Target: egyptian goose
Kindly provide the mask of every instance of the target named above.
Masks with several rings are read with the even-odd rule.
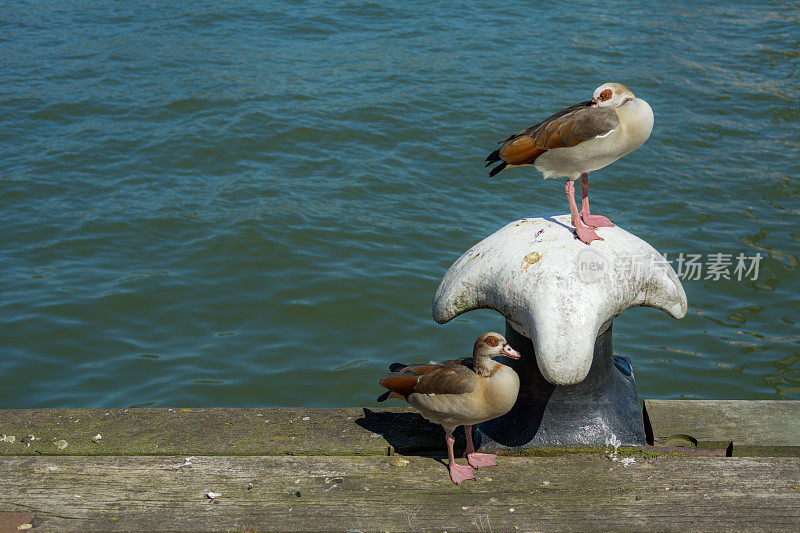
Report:
[[[513,369],[491,359],[496,356],[503,355],[517,360],[521,355],[510,346],[501,334],[489,332],[480,336],[475,343],[472,357],[468,357],[435,363],[410,365],[395,363],[389,366],[390,373],[379,382],[389,390],[379,397],[377,401],[383,401],[390,397],[404,399],[421,412],[422,416],[432,422],[442,425],[445,430],[451,480],[457,484],[474,477],[472,467],[455,463],[453,447],[454,443],[453,431],[457,426],[464,425],[467,446],[465,454],[471,466],[477,468],[495,465],[496,455],[476,453],[472,438],[472,425],[506,414],[514,406],[519,389],[519,378]]]
[[[588,198],[588,173],[606,166],[642,145],[648,138],[652,130],[654,119],[652,110],[644,100],[636,98],[630,89],[618,83],[605,83],[595,90],[592,99],[573,105],[526,129],[512,135],[501,141],[502,146],[487,157],[487,166],[502,161],[489,172],[492,177],[505,168],[532,165],[543,174],[543,178],[567,177],[566,192],[571,214],[571,220],[578,238],[587,245],[594,240],[601,240],[594,228],[613,226],[606,217],[590,214]],[[581,177],[582,206],[579,213],[574,198],[574,181]]]

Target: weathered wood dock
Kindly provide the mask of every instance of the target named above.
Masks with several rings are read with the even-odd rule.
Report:
[[[213,408],[0,410],[0,531],[190,530],[195,531],[330,531],[465,531],[645,530],[676,531],[800,530],[800,401],[685,401],[645,400],[645,426],[650,447],[612,449],[540,449],[499,457],[499,466],[476,471],[477,480],[456,486],[449,482],[443,462],[444,441],[441,429],[428,423],[410,409],[340,408],[221,409]]]

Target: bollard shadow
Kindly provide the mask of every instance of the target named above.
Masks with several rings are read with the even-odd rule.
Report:
[[[357,425],[367,430],[382,436],[397,454],[414,455],[430,457],[446,457],[445,433],[441,426],[428,421],[416,412],[376,411],[363,407],[363,416],[354,421]],[[453,432],[456,439],[455,452],[459,457],[465,448],[465,439],[462,427]]]
[[[475,441],[476,446],[480,449],[517,448],[523,447],[535,440],[542,427],[542,422],[554,388],[551,384],[549,391],[539,391],[533,394],[521,392],[515,405],[507,414],[479,425]],[[558,434],[553,436],[559,438]]]
[[[592,365],[586,378],[578,384],[569,386],[555,386],[545,380],[538,367],[532,342],[507,324],[506,337],[511,345],[523,355],[520,359],[509,363],[520,377],[520,390],[516,404],[508,414],[477,425],[476,446],[489,450],[517,449],[544,446],[606,446],[610,440],[625,446],[643,446],[645,439],[641,408],[636,391],[629,359],[613,354],[611,326],[596,339]]]
[[[488,449],[515,448],[523,447],[535,440],[540,431],[545,414],[556,387],[544,379],[539,370],[533,350],[519,342],[515,338],[512,344],[515,348],[524,350],[523,357],[519,360],[508,360],[503,362],[515,370],[520,378],[521,386],[516,403],[509,412],[502,416],[485,422],[478,425],[475,437],[476,447]],[[507,338],[513,337],[507,332]]]

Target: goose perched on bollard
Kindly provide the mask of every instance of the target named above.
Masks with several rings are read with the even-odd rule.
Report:
[[[405,365],[401,363],[395,363],[389,366],[390,373],[380,380],[380,384],[390,390],[379,397],[378,401],[394,398],[403,399],[420,411],[423,417],[434,423],[442,425],[445,430],[451,480],[456,484],[474,478],[472,467],[478,468],[495,465],[496,455],[477,453],[472,440],[472,426],[507,413],[515,404],[519,388],[519,379],[514,369],[491,359],[500,355],[519,360],[520,354],[509,345],[504,337],[498,333],[488,332],[480,336],[475,343],[472,357],[468,357],[434,363]],[[454,428],[464,425],[467,445],[465,455],[471,467],[457,464],[454,457]]]
[[[502,146],[486,157],[487,166],[501,162],[490,171],[490,177],[507,168],[532,165],[541,172],[545,179],[560,177],[568,178],[565,188],[570,209],[572,224],[579,239],[587,244],[594,240],[602,240],[594,230],[599,227],[611,227],[611,222],[605,217],[591,214],[588,199],[588,173],[606,166],[641,146],[650,136],[654,121],[652,109],[644,100],[635,97],[630,89],[618,83],[605,83],[595,90],[592,99],[567,107],[544,120],[501,141]],[[574,197],[574,180],[581,179],[582,204],[579,212]]]

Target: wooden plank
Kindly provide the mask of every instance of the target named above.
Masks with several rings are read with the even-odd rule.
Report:
[[[139,457],[9,456],[0,461],[0,512],[32,512],[34,530],[219,530],[336,530],[387,531],[410,530],[482,531],[625,530],[694,531],[800,530],[800,458],[762,458],[640,457],[624,462],[599,453],[556,457],[501,457],[500,466],[477,471],[478,480],[457,486],[449,482],[445,467],[437,460],[409,455],[407,466],[391,466],[392,457],[288,457],[266,456]],[[219,494],[214,500],[207,497],[209,491]]]
[[[800,402],[794,401],[691,400],[645,400],[644,404],[653,444],[657,446],[675,445],[682,441],[687,445],[695,445],[702,448],[730,448],[733,456],[800,456]]]
[[[349,455],[387,455],[391,446],[401,452],[444,450],[444,434],[441,428],[426,421],[410,407],[375,409],[361,408],[292,408],[252,409],[209,408],[77,409],[0,409],[0,432],[7,438],[0,441],[0,455]],[[24,442],[32,434],[36,439]],[[98,433],[102,438],[93,440]]]
[[[0,446],[0,455],[384,455],[390,451],[440,453],[444,450],[442,429],[426,421],[410,407],[379,408],[348,408],[329,409],[311,408],[233,409],[228,408],[70,409],[46,409],[0,410]],[[734,440],[733,455],[800,455],[800,402],[780,401],[698,401],[644,400],[653,442],[657,447],[679,444],[726,449]],[[463,448],[463,432],[457,431],[458,447]]]

